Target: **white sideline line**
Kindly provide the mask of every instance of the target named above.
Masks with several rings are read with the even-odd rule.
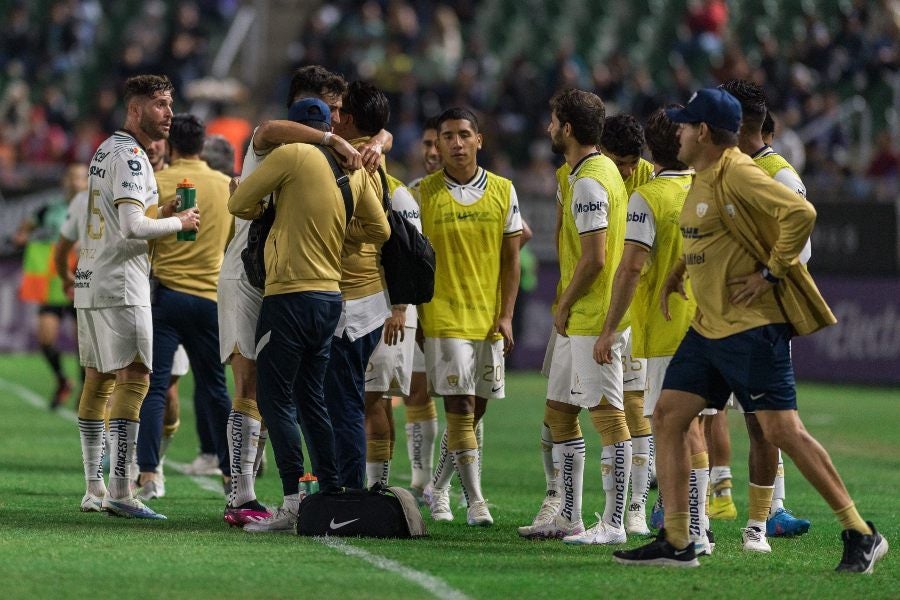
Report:
[[[360,559],[379,569],[394,573],[424,589],[438,598],[449,600],[468,600],[468,596],[452,587],[438,577],[419,571],[393,560],[351,545],[339,538],[325,536],[312,539],[345,555]],[[40,409],[49,409],[48,401],[30,389],[19,384],[0,378],[0,389],[11,393],[33,407]],[[167,459],[166,465],[188,478],[201,488],[221,496],[223,492],[221,485],[218,481],[208,477],[188,475],[185,472],[187,465]],[[73,411],[64,407],[54,410],[56,415],[75,424],[78,418]]]
[[[358,558],[382,570],[392,572],[421,587],[436,597],[443,599],[462,600],[468,600],[468,596],[452,587],[442,580],[429,574],[418,571],[388,558],[371,553],[363,549],[350,545],[340,538],[325,536],[312,538],[316,541],[324,545],[337,550],[345,555]]]

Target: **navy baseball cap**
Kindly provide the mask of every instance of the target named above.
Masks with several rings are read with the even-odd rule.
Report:
[[[316,98],[304,98],[293,103],[288,110],[288,119],[292,121],[300,123],[317,122],[323,122],[329,125],[331,124],[331,117],[330,110],[327,104],[321,100]]]
[[[677,123],[689,123],[693,124],[704,122],[712,127],[737,133],[740,127],[742,115],[740,102],[733,96],[724,90],[717,88],[703,88],[694,93],[685,107],[680,109],[666,109],[666,114],[671,121]]]

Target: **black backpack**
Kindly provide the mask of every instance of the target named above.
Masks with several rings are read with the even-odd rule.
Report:
[[[391,304],[420,304],[429,302],[434,294],[436,260],[434,248],[426,237],[398,211],[393,210],[387,180],[383,169],[379,168],[383,192],[383,201],[391,231],[390,238],[381,246],[381,263],[387,285]]]
[[[248,232],[247,245],[241,252],[241,258],[250,284],[260,289],[265,289],[266,272],[264,252],[266,240],[275,220],[275,208],[274,197],[270,194],[263,214],[251,222]],[[354,211],[352,195],[349,185],[349,178],[344,172],[331,152],[321,145],[315,145],[325,156],[334,174],[336,182],[341,191],[346,211],[346,223],[349,223]]]
[[[396,487],[385,487],[378,482],[370,489],[349,489],[335,493],[318,492],[305,497],[300,505],[297,526],[297,535],[392,538],[411,538],[427,536],[425,525],[415,499],[407,489]]]

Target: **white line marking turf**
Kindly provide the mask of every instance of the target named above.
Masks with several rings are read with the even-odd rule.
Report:
[[[421,587],[438,598],[449,600],[467,600],[468,596],[452,587],[438,577],[419,571],[393,560],[351,545],[341,538],[327,537],[313,537],[313,540],[350,557],[357,558],[379,569],[397,574],[404,579]],[[33,407],[44,410],[48,409],[49,401],[30,389],[19,384],[0,378],[0,389],[11,393]],[[168,459],[165,464],[188,478],[201,488],[221,496],[223,492],[220,481],[209,477],[186,475],[184,469],[188,466]],[[73,410],[62,407],[54,411],[57,416],[76,424],[77,417]]]

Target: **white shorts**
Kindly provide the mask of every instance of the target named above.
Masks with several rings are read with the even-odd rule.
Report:
[[[647,360],[642,358],[636,358],[631,355],[632,347],[632,342],[631,327],[622,332],[627,334],[627,339],[625,347],[622,354],[623,370],[623,391],[644,391],[646,386],[647,366]]]
[[[451,338],[425,338],[426,376],[435,394],[442,396],[472,395],[488,399],[499,399],[505,397],[505,381],[503,347],[503,340],[492,341],[486,340],[470,340]]]
[[[555,332],[548,345],[549,364],[541,371],[548,373],[547,399],[587,408],[596,407],[604,396],[613,407],[624,410],[623,391],[623,374],[622,351],[626,342],[626,332],[621,332],[612,348],[613,360],[611,364],[600,365],[593,359],[593,348],[599,336],[574,336],[564,337]]]
[[[415,373],[424,373],[426,370],[426,366],[424,353],[417,343],[414,343],[413,356],[412,371]]]
[[[183,346],[179,345],[174,355],[171,371],[171,376],[175,376],[180,377],[185,375],[189,372],[190,366],[189,359]]]
[[[644,399],[644,416],[648,417],[652,416],[661,393],[666,370],[673,357],[671,356],[666,356],[662,357],[652,357],[647,359],[646,380]]]
[[[371,356],[367,366],[365,378],[365,392],[379,392],[389,395],[409,396],[413,362],[413,349],[416,345],[415,340],[416,328],[406,327],[403,341],[391,346],[385,345],[383,335]]]
[[[218,286],[218,312],[220,355],[222,363],[229,364],[232,354],[239,353],[247,359],[256,360],[256,343],[255,334],[263,297],[262,291],[254,287],[245,279],[220,279]]]
[[[104,308],[77,309],[79,354],[81,364],[86,367],[92,367],[103,373],[113,373],[137,361],[143,363],[148,369],[152,369],[153,330],[152,323],[152,312],[150,306],[120,306]]]

